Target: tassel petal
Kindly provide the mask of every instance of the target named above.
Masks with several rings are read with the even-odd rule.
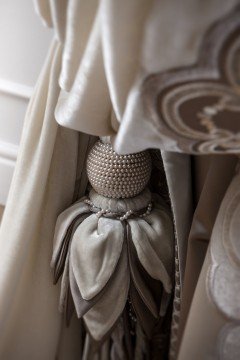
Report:
[[[135,288],[145,305],[149,310],[155,318],[158,318],[158,307],[151,292],[148,285],[148,281],[149,275],[144,276],[145,271],[141,264],[139,260],[132,240],[132,236],[131,229],[129,224],[127,224],[126,227],[127,239],[128,247],[129,267],[130,265],[131,278]],[[159,285],[161,288],[161,284],[159,281]]]
[[[79,216],[85,213],[90,213],[89,206],[82,201],[83,199],[79,201],[75,203],[64,211],[58,216],[56,224],[55,229],[53,244],[53,253],[51,262],[51,266],[54,267],[56,263],[59,256],[59,252],[61,252],[62,244],[66,236],[68,236],[72,229],[72,227]]]
[[[130,281],[128,268],[127,251],[126,246],[123,246],[122,254],[119,260],[119,266],[115,273],[116,276],[111,283],[111,285],[108,290],[104,292],[102,296],[94,306],[85,314],[84,319],[86,325],[91,335],[96,341],[100,341],[106,336],[116,323],[123,311],[127,300],[129,288]]]
[[[130,219],[129,223],[131,227],[132,240],[136,249],[140,262],[148,273],[152,278],[162,282],[164,288],[167,293],[170,293],[172,289],[172,282],[171,278],[172,268],[172,261],[174,254],[174,234],[171,219],[166,212],[158,209],[154,209],[151,214],[142,219],[135,220]]]
[[[84,220],[74,233],[72,241],[70,259],[75,279],[83,297],[85,300],[89,300],[93,298],[102,290],[109,280],[113,273],[117,265],[122,250],[123,240],[123,231],[121,223],[117,220],[105,218],[99,218],[94,214]]]
[[[65,235],[59,243],[58,246],[58,250],[55,254],[55,256],[52,260],[51,266],[54,268],[54,273],[53,275],[54,279],[54,283],[55,285],[58,281],[64,270],[65,263],[67,255],[69,249],[69,245],[74,234],[74,233],[78,227],[85,219],[85,218],[89,216],[89,213],[83,213],[85,214],[80,214],[75,218],[72,221],[66,231]]]

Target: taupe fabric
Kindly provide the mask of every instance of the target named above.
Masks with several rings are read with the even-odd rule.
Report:
[[[181,317],[181,330],[183,330],[189,311],[194,292],[207,250],[218,211],[225,193],[231,181],[234,174],[237,161],[237,157],[232,155],[212,156],[210,160],[207,160],[209,165],[200,197],[194,214],[190,233],[188,243],[187,259],[183,291]],[[201,177],[201,173],[198,172],[197,176]]]
[[[239,186],[239,167],[236,168],[236,159],[232,158],[221,159],[216,166],[221,171],[221,178],[215,179],[223,196],[220,208],[215,221],[208,250],[195,291],[187,321],[180,350],[179,359],[194,358],[199,359],[237,359],[239,355],[239,344],[237,335],[239,323],[239,298],[240,294],[239,289],[239,244],[238,240],[239,232],[239,204],[238,200]],[[211,211],[214,217],[216,213],[214,209],[218,201],[217,201],[218,193]],[[222,173],[222,169],[227,169],[229,166],[229,172]],[[230,182],[230,174],[232,174],[232,178]],[[222,161],[222,167],[219,166]]]

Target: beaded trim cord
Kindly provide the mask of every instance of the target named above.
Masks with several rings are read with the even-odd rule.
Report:
[[[127,220],[129,218],[139,217],[141,218],[145,217],[151,213],[153,205],[151,201],[148,205],[148,206],[138,211],[129,210],[125,212],[122,213],[118,212],[114,212],[110,209],[102,209],[94,205],[94,204],[90,199],[86,199],[85,198],[84,203],[90,205],[90,210],[95,213],[98,218],[102,217],[103,216],[111,218],[115,218],[121,221]]]

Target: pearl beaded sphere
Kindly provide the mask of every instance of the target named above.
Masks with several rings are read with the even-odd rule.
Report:
[[[147,185],[149,181],[151,173],[151,158],[149,152],[145,151],[134,154],[123,155],[119,155],[115,152],[110,144],[97,141],[89,153],[87,161],[87,174],[90,182],[93,188],[97,193],[110,198],[128,198],[133,197],[140,193]]]

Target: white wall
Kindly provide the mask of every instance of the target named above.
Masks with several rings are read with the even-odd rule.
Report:
[[[5,205],[10,184],[16,160],[23,122],[27,105],[48,50],[52,36],[52,31],[43,27],[41,21],[35,13],[33,6],[33,0],[9,0],[5,1],[0,1],[0,204]]]

